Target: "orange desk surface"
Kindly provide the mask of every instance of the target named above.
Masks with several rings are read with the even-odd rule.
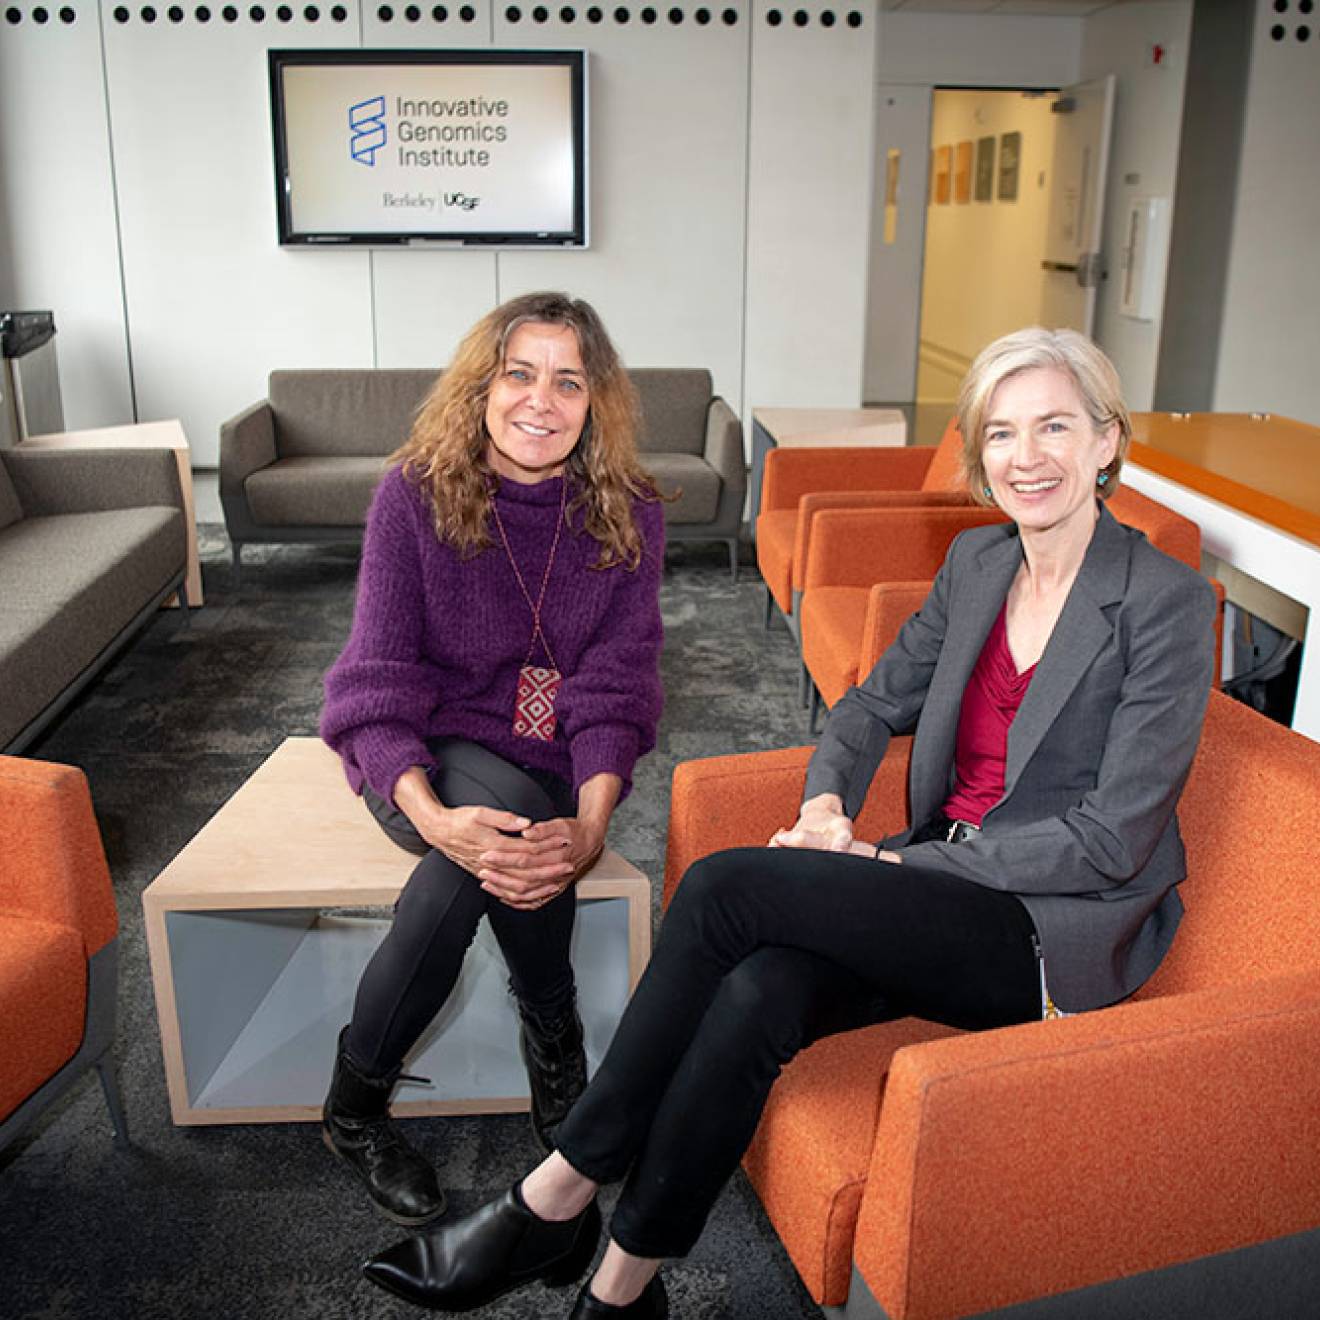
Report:
[[[1202,413],[1191,414],[1149,413],[1133,415],[1132,462],[1314,545],[1320,546],[1320,427],[1273,415]]]

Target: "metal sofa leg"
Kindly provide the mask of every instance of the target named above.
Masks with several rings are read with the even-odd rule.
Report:
[[[772,623],[775,606],[774,597],[767,584],[766,589],[766,608],[764,622],[765,631],[769,631]]]
[[[241,585],[242,573],[242,562],[241,553],[243,542],[236,540],[231,540],[231,550],[233,566],[232,581],[235,590]]]
[[[726,539],[729,551],[730,564],[732,581],[736,584],[738,579],[738,561],[739,541],[737,536]]]
[[[181,620],[181,627],[191,628],[191,618],[190,614],[191,604],[187,591],[186,579],[180,582],[176,592]]]
[[[113,1054],[108,1052],[94,1065],[100,1080],[112,1126],[116,1144],[123,1145],[129,1144],[128,1128],[115,1070]]]
[[[808,714],[808,733],[814,737],[818,732],[817,723],[821,705],[819,690],[814,683],[810,683],[810,690]]]

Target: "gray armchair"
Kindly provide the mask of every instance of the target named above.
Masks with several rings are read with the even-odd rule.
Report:
[[[739,536],[746,490],[746,471],[741,422],[723,398],[714,394],[710,372],[695,368],[637,368],[628,372],[640,396],[643,424],[639,442],[643,463],[667,494],[678,492],[680,497],[665,506],[667,541],[722,541],[728,546],[732,576],[737,578]]]

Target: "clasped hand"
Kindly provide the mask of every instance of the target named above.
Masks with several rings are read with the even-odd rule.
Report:
[[[798,819],[791,828],[774,832],[768,843],[769,847],[809,849],[844,853],[897,863],[901,862],[899,855],[890,851],[877,851],[874,845],[854,838],[852,820],[843,813],[841,800],[835,794],[822,794],[803,803]]]
[[[481,881],[482,888],[513,908],[534,909],[543,906],[579,877],[599,855],[605,840],[578,818],[557,818],[536,823],[510,812],[491,807],[469,806],[443,809],[422,831],[424,839]]]

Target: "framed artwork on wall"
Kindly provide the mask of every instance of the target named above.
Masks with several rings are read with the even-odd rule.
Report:
[[[1016,131],[1002,134],[1000,140],[998,183],[997,196],[1000,201],[1013,201],[1017,200],[1021,147],[1021,133]]]
[[[945,205],[950,201],[952,149],[948,144],[935,148],[933,173],[934,179],[934,199],[937,204]]]
[[[969,202],[971,198],[973,147],[971,140],[965,140],[957,143],[954,172],[954,202],[962,204]]]
[[[977,202],[990,202],[993,198],[995,151],[995,137],[989,136],[978,139],[976,149],[974,197]]]

